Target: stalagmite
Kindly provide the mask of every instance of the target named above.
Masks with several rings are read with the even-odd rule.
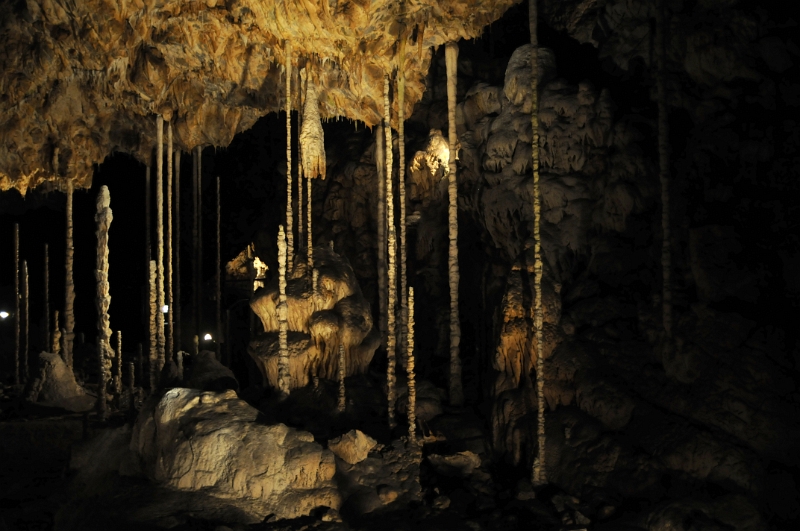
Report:
[[[145,168],[145,224],[145,276],[144,283],[146,292],[149,293],[149,264],[152,258],[151,233],[151,169],[148,163]],[[149,315],[149,302],[145,302],[144,312]]]
[[[143,369],[143,347],[142,343],[138,343],[138,350],[136,360],[136,368],[138,375],[138,381],[140,382],[140,386],[144,386],[144,381],[145,379]]]
[[[662,213],[661,217],[662,227],[662,251],[661,255],[662,275],[662,321],[668,350],[672,348],[672,297],[671,274],[671,256],[670,241],[671,237],[670,216],[670,204],[669,145],[669,138],[666,96],[666,37],[665,4],[664,0],[659,0],[656,11],[656,33],[657,63],[656,81],[657,89],[659,175],[661,190]]]
[[[156,391],[159,376],[157,342],[157,320],[156,313],[160,310],[157,308],[156,271],[156,261],[150,260],[148,269],[149,273],[148,281],[149,291],[149,340],[148,359],[149,381],[151,393]]]
[[[14,367],[14,381],[15,385],[21,384],[20,365],[20,321],[21,317],[20,306],[21,295],[20,290],[20,274],[19,251],[19,225],[15,223],[14,228],[14,259],[15,281],[15,344]]]
[[[196,263],[197,263],[196,291],[197,301],[196,314],[197,322],[196,334],[200,335],[202,333],[203,321],[203,276],[204,272],[203,263],[203,209],[202,150],[198,145],[197,152],[197,234],[198,234]]]
[[[303,157],[298,157],[297,170],[297,219],[298,245],[301,245],[304,240],[304,229],[305,221],[303,205],[304,196],[303,191],[303,170],[301,161]],[[302,113],[297,112],[297,130],[302,132]],[[301,153],[301,138],[298,134],[297,153]]]
[[[73,367],[73,349],[75,320],[74,313],[74,302],[75,298],[73,273],[74,255],[73,232],[73,198],[74,186],[72,180],[67,180],[66,187],[66,242],[65,265],[66,280],[65,281],[65,297],[64,318],[65,330],[63,338],[64,347],[62,350],[62,357],[71,371]]]
[[[30,376],[29,358],[30,346],[29,341],[30,325],[29,321],[30,317],[29,286],[29,277],[27,264],[27,260],[23,260],[21,273],[22,277],[22,290],[24,321],[23,343],[22,358],[22,379],[23,383],[27,382]]]
[[[193,349],[194,347],[193,353],[196,357],[199,353],[199,336],[195,335],[193,339]]]
[[[174,300],[169,304],[174,305],[174,343],[173,347],[176,351],[180,351],[182,347],[181,340],[181,297],[180,254],[180,195],[181,151],[177,149],[174,155],[174,186],[175,200],[174,223],[175,228],[174,233],[175,264],[174,275]]]
[[[123,360],[122,355],[122,334],[121,330],[118,330],[116,336],[116,353],[114,367],[114,372],[113,383],[114,391],[117,397],[121,397],[123,383],[122,378],[123,378],[122,371]]]
[[[171,359],[174,351],[173,298],[173,232],[172,228],[173,208],[172,196],[173,192],[173,134],[171,120],[167,124],[167,207],[166,211],[167,223],[167,234],[166,238],[167,246],[166,270],[167,296],[166,302],[167,308],[167,325],[168,335],[166,345],[166,359]]]
[[[179,380],[183,380],[184,376],[184,366],[183,362],[184,358],[184,352],[179,350],[176,354],[175,361],[176,359],[177,376]]]
[[[109,256],[108,233],[113,217],[110,205],[110,195],[107,186],[101,186],[96,202],[97,211],[95,217],[97,228],[96,232],[97,242],[97,253],[95,275],[97,286],[96,304],[98,319],[97,323],[98,329],[97,346],[98,372],[99,378],[97,407],[99,416],[103,421],[107,416],[107,387],[111,377],[111,362],[113,355],[110,345],[110,321],[108,312],[111,301],[108,277]]]
[[[381,334],[381,342],[385,347],[387,335],[387,321],[388,317],[387,306],[387,289],[386,264],[387,256],[386,234],[385,171],[384,145],[385,141],[383,124],[379,123],[376,128],[376,136],[375,157],[378,178],[377,195],[377,266],[379,329]]]
[[[279,226],[278,243],[279,277],[279,303],[278,308],[279,330],[279,348],[278,371],[279,392],[285,397],[289,395],[289,376],[288,333],[288,312],[286,290],[287,250],[286,235],[283,225]]]
[[[346,392],[345,387],[346,365],[344,344],[340,342],[338,349],[338,378],[339,382],[338,405],[338,412],[344,412],[346,408]]]
[[[318,94],[316,88],[312,82],[308,81],[307,85],[301,132],[300,131],[301,161],[303,173],[308,179],[320,177],[323,181],[326,177],[326,161],[324,145],[324,134],[320,120]]]
[[[388,259],[387,338],[387,386],[388,416],[390,426],[394,426],[395,376],[396,354],[396,333],[395,312],[397,295],[396,290],[396,234],[394,222],[392,155],[392,135],[389,96],[391,81],[389,75],[384,76],[384,109],[385,151],[386,166],[385,175],[387,225],[388,229]]]
[[[307,196],[307,252],[308,270],[311,271],[313,276],[314,267],[313,256],[313,248],[312,215],[312,179],[308,177],[306,186]],[[316,287],[316,282],[312,286],[314,290]]]
[[[450,296],[450,359],[449,396],[451,405],[459,406],[463,405],[463,393],[461,377],[460,343],[461,335],[458,304],[459,270],[457,241],[458,237],[457,214],[458,207],[456,170],[457,148],[456,121],[456,93],[457,71],[458,45],[452,42],[447,44],[445,49],[447,80],[448,113],[449,158],[448,193],[449,200],[448,211],[449,243],[448,263]]]
[[[292,176],[291,153],[291,78],[292,69],[291,58],[292,51],[291,42],[287,40],[285,43],[285,48],[284,52],[285,58],[285,97],[286,131],[287,136],[286,145],[287,164],[286,168],[287,188],[286,211],[286,236],[288,260],[292,263],[294,254],[292,198]]]
[[[44,260],[43,283],[43,303],[42,336],[44,349],[47,349],[51,345],[50,332],[50,321],[49,298],[49,255],[48,244],[44,243]]]
[[[407,263],[406,236],[407,226],[405,178],[405,149],[404,126],[405,75],[404,70],[405,57],[404,48],[405,38],[401,38],[399,49],[398,69],[397,76],[398,120],[399,150],[398,157],[399,170],[398,175],[398,187],[400,212],[399,217],[400,233],[399,237],[400,265],[400,335],[401,341],[400,348],[401,354],[406,352],[406,343],[409,307],[407,287]]]
[[[156,189],[156,218],[157,252],[156,256],[157,270],[157,304],[158,308],[157,321],[157,334],[158,366],[159,372],[165,363],[165,338],[164,315],[162,309],[165,303],[164,288],[164,229],[163,184],[163,117],[158,115],[157,122]]]
[[[55,354],[60,355],[61,349],[61,331],[59,327],[59,311],[55,309],[54,314],[53,322],[54,324],[53,333],[51,337],[51,342],[49,346],[51,352]]]
[[[199,299],[198,280],[199,273],[198,254],[198,223],[199,219],[198,206],[198,167],[200,155],[199,146],[193,150],[192,157],[192,202],[192,282],[191,286],[192,302],[192,318],[191,325],[192,335],[196,335],[199,333],[198,304]]]
[[[128,390],[128,409],[133,411],[134,407],[135,389],[135,371],[133,362],[127,362],[127,371],[128,377],[126,386]]]
[[[541,198],[539,168],[539,141],[538,46],[538,9],[535,0],[529,0],[529,20],[531,44],[531,84],[532,162],[533,184],[534,234],[534,269],[535,275],[534,284],[535,296],[533,316],[537,358],[536,365],[537,417],[537,437],[538,453],[533,463],[532,485],[540,485],[546,483],[545,458],[545,421],[543,333],[542,283],[543,265],[542,261],[540,224],[541,214]]]
[[[414,288],[409,286],[407,295],[408,307],[408,316],[406,344],[406,360],[408,395],[408,411],[409,439],[415,442],[416,406],[416,392],[415,379],[414,348]]]
[[[221,232],[220,227],[221,209],[220,186],[220,178],[217,176],[216,185],[216,240],[216,297],[216,356],[219,361],[221,358],[221,349],[223,338],[222,333],[221,310],[221,300],[222,296],[221,281]]]

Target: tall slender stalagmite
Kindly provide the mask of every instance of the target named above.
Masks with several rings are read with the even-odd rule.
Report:
[[[108,234],[113,217],[110,205],[110,195],[107,186],[102,186],[96,200],[97,211],[95,217],[96,224],[97,252],[95,276],[97,284],[96,306],[98,318],[97,324],[98,328],[97,345],[98,369],[99,379],[97,408],[101,420],[105,420],[108,412],[107,405],[108,385],[111,380],[111,370],[113,354],[110,345],[111,328],[108,311],[111,301],[108,274],[109,259]]]
[[[280,224],[278,238],[279,282],[279,303],[278,308],[279,330],[278,386],[280,392],[285,398],[289,393],[289,376],[288,333],[288,312],[286,290],[287,256],[287,249],[286,236],[283,225]]]
[[[339,412],[344,412],[346,408],[346,393],[345,386],[346,364],[344,344],[340,342],[338,349],[338,377],[339,383],[338,404],[337,408]]]
[[[197,300],[197,306],[196,310],[197,326],[196,333],[198,336],[202,334],[203,320],[203,277],[204,273],[203,252],[203,194],[202,149],[198,145],[197,152],[197,231],[198,236],[197,245],[197,254],[196,258],[197,266],[196,288]]]
[[[541,216],[541,198],[539,168],[539,147],[538,56],[538,11],[536,0],[529,0],[529,27],[531,42],[531,84],[532,158],[533,184],[534,234],[534,270],[535,274],[534,285],[535,295],[533,316],[537,358],[536,365],[537,417],[537,438],[538,454],[534,461],[532,483],[537,486],[546,483],[545,457],[544,374],[542,301],[542,280],[543,266],[541,248],[540,220]]]
[[[148,361],[150,392],[155,392],[158,382],[160,371],[158,364],[157,335],[157,319],[156,314],[160,311],[157,306],[157,288],[156,283],[157,271],[156,262],[152,260],[148,263],[149,309],[149,338]]]
[[[400,266],[400,352],[404,354],[406,350],[406,346],[409,308],[408,303],[407,280],[406,217],[405,164],[405,149],[404,126],[405,115],[404,108],[405,76],[404,72],[405,60],[405,37],[401,36],[398,56],[397,89],[398,111],[398,125],[399,145],[398,162],[399,166],[398,179],[399,206],[400,210],[399,217],[400,232],[399,236]]]
[[[157,335],[158,363],[159,371],[163,367],[165,360],[165,336],[163,307],[165,303],[164,286],[165,281],[164,274],[164,234],[163,177],[163,117],[159,115],[157,119],[156,174],[156,222],[157,244],[157,303],[158,307],[157,324]]]
[[[396,333],[395,312],[397,300],[396,285],[396,234],[394,220],[393,180],[392,168],[393,164],[392,135],[389,96],[391,83],[390,77],[387,73],[384,78],[384,110],[385,152],[386,165],[385,176],[387,225],[388,229],[388,271],[387,278],[388,282],[387,315],[387,385],[388,417],[390,426],[394,425],[396,345]]]
[[[122,375],[123,371],[122,368],[123,364],[122,357],[122,334],[121,330],[118,330],[116,336],[116,352],[114,366],[113,386],[116,397],[121,397],[123,384]]]
[[[191,299],[191,321],[190,328],[192,336],[198,334],[198,304],[199,296],[197,288],[198,284],[198,207],[197,197],[198,193],[198,168],[199,150],[196,146],[192,152],[192,249],[191,262],[192,266]]]
[[[409,440],[416,441],[415,433],[416,417],[415,413],[416,407],[416,391],[415,380],[414,349],[414,288],[409,286],[407,295],[408,307],[408,320],[406,344],[406,349],[408,398],[408,410]]]
[[[15,345],[14,368],[14,381],[15,385],[21,384],[20,363],[20,322],[21,318],[20,305],[21,296],[20,289],[20,274],[19,251],[19,225],[15,223],[14,228],[14,256],[15,284]]]
[[[312,210],[312,178],[308,177],[306,186],[307,196],[307,253],[308,267],[309,271],[313,273],[314,268],[313,255]],[[316,286],[314,283],[313,287],[315,290]]]
[[[152,258],[151,233],[151,192],[152,188],[151,183],[151,168],[149,162],[145,168],[145,218],[144,222],[145,232],[145,275],[144,284],[146,292],[149,293],[149,263]],[[149,312],[149,307],[147,302],[145,302],[145,313]]]
[[[387,264],[386,226],[385,179],[385,157],[384,152],[385,140],[383,124],[379,123],[376,128],[376,136],[375,157],[378,178],[377,189],[377,271],[378,293],[379,325],[382,346],[386,346],[388,313],[387,310],[387,274],[386,270]]]
[[[285,43],[285,48],[284,52],[285,56],[285,97],[286,131],[287,136],[286,145],[287,164],[286,168],[287,188],[286,211],[286,235],[287,253],[289,262],[293,261],[294,252],[293,229],[292,194],[291,136],[291,80],[292,68],[291,59],[292,49],[291,42],[287,40]]]
[[[662,319],[667,349],[672,349],[672,297],[671,274],[671,254],[670,241],[671,237],[670,214],[669,134],[666,95],[666,20],[666,8],[664,0],[659,0],[657,5],[656,24],[657,70],[656,75],[658,116],[658,136],[659,174],[661,189],[662,213],[662,251],[661,255],[662,275]]]
[[[61,349],[61,333],[59,327],[59,310],[54,310],[53,322],[54,326],[53,331],[51,337],[50,350],[53,354],[60,355]]]
[[[181,286],[180,263],[180,173],[181,151],[179,149],[174,152],[174,186],[175,200],[174,223],[175,228],[174,233],[175,264],[174,277],[175,283],[174,299],[170,304],[174,304],[174,343],[173,347],[176,351],[180,351],[182,347],[181,342]]]
[[[29,322],[30,318],[29,283],[29,277],[27,264],[27,260],[22,260],[22,289],[24,321],[23,343],[22,358],[22,379],[23,383],[27,382],[30,376],[29,358],[30,346],[30,326]]]
[[[303,176],[302,157],[298,155],[301,153],[301,139],[299,134],[297,140],[297,148],[298,158],[296,179],[297,177],[297,220],[298,242],[298,246],[301,246],[304,239],[304,229],[305,221],[303,203],[304,198],[303,189]],[[302,113],[298,112],[296,125],[297,131],[302,131]]]
[[[143,370],[143,347],[142,343],[138,343],[138,350],[136,360],[136,368],[138,375],[138,381],[140,382],[139,386],[143,387],[144,385],[145,378]]]
[[[135,384],[135,373],[134,362],[127,362],[127,370],[128,378],[126,386],[128,390],[128,402],[127,406],[129,410],[134,410]]]
[[[49,298],[49,253],[48,244],[44,243],[44,260],[43,283],[43,308],[42,331],[43,349],[47,351],[51,343],[50,334],[50,321]]]
[[[173,286],[174,282],[173,275],[173,230],[172,226],[173,212],[173,204],[172,200],[173,188],[173,134],[171,120],[167,124],[167,207],[166,211],[167,225],[167,234],[166,239],[167,247],[166,270],[167,295],[166,304],[168,308],[167,319],[168,335],[166,345],[166,359],[171,359],[174,351],[174,329]]]
[[[456,94],[457,72],[458,44],[452,42],[447,44],[445,49],[447,78],[449,158],[448,193],[449,200],[448,211],[449,245],[448,263],[450,298],[450,357],[449,396],[451,405],[459,406],[463,405],[463,391],[461,377],[460,345],[461,333],[459,317],[459,270],[457,241],[458,237],[457,214],[458,205],[457,200],[456,160],[457,156],[456,113]]]
[[[74,255],[73,232],[73,200],[74,186],[72,180],[67,180],[66,187],[66,237],[65,270],[66,275],[65,286],[65,299],[64,316],[65,332],[63,337],[63,341],[65,348],[62,349],[62,355],[66,365],[72,370],[73,366],[73,352],[75,317],[74,314],[74,302],[75,298],[73,273]]]
[[[221,360],[221,348],[223,339],[222,332],[221,309],[222,288],[221,290],[221,227],[220,229],[221,213],[220,178],[219,175],[216,180],[216,244],[216,295],[216,355],[218,360]]]

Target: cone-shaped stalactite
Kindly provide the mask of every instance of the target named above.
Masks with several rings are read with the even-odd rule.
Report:
[[[389,98],[391,82],[389,75],[384,76],[384,112],[385,154],[386,164],[385,175],[387,230],[388,259],[387,281],[388,285],[387,312],[387,383],[388,416],[390,426],[394,426],[396,345],[396,330],[395,313],[397,301],[396,282],[396,234],[394,222],[394,210],[392,168],[393,162],[392,135]]]
[[[456,122],[456,94],[457,72],[458,44],[452,42],[447,44],[445,50],[447,79],[449,156],[448,195],[449,200],[448,211],[449,244],[448,265],[450,296],[450,357],[449,398],[452,405],[459,406],[463,404],[463,391],[461,377],[460,342],[461,335],[458,304],[459,270],[457,241],[458,237],[457,214],[457,188],[456,169],[457,147]]]
[[[42,337],[44,349],[48,349],[51,343],[50,334],[49,284],[49,251],[48,244],[44,243],[44,260],[43,283],[43,304]]]
[[[23,343],[21,364],[22,380],[24,384],[28,381],[30,374],[29,359],[30,345],[29,341],[30,333],[30,324],[29,277],[27,264],[27,260],[22,260],[22,289],[23,315],[24,328],[23,329]]]
[[[157,387],[159,375],[157,341],[157,319],[156,314],[160,311],[157,306],[157,288],[156,283],[157,269],[155,260],[151,260],[148,264],[149,310],[149,337],[148,360],[149,379],[150,391],[154,392]]]
[[[218,176],[216,180],[216,273],[215,277],[216,283],[216,291],[215,295],[216,303],[216,355],[218,360],[221,360],[221,350],[223,338],[222,333],[221,306],[222,291],[221,284],[221,216],[220,177]]]
[[[536,0],[529,0],[529,24],[531,43],[531,87],[532,105],[531,109],[532,131],[533,208],[534,214],[534,289],[535,293],[533,315],[537,362],[536,360],[537,420],[538,453],[534,461],[532,477],[532,484],[538,485],[546,482],[545,464],[544,371],[543,340],[542,291],[542,277],[543,267],[541,247],[540,221],[541,217],[541,198],[539,168],[539,128],[538,105],[538,37],[537,33],[538,15]]]
[[[385,138],[383,124],[381,123],[376,127],[375,152],[375,158],[377,169],[378,183],[377,190],[377,213],[376,217],[377,231],[377,256],[378,310],[379,330],[381,334],[381,342],[385,347],[387,335],[387,320],[388,316],[387,307],[387,246],[386,241],[385,162],[384,150],[385,144]]]
[[[111,302],[110,287],[108,280],[109,252],[108,242],[110,225],[113,219],[112,211],[110,207],[110,196],[107,186],[102,186],[97,197],[95,219],[97,226],[96,232],[97,242],[97,253],[95,275],[97,285],[96,304],[98,319],[97,353],[99,382],[97,407],[99,416],[103,420],[108,416],[107,404],[108,386],[111,379],[112,360],[114,356],[110,344],[111,329],[108,311]]]
[[[66,276],[65,285],[64,328],[63,344],[66,347],[62,349],[63,360],[71,371],[73,367],[73,353],[75,318],[74,313],[74,303],[75,297],[73,272],[74,260],[73,225],[73,198],[74,188],[72,180],[67,180],[66,187],[66,238],[65,271]]]
[[[407,334],[406,341],[406,359],[408,398],[408,413],[409,437],[412,441],[416,440],[415,433],[416,417],[415,413],[416,409],[415,365],[414,360],[414,288],[410,287],[407,294],[408,308]]]
[[[157,321],[157,333],[158,367],[160,371],[163,366],[165,358],[165,332],[163,307],[165,303],[164,250],[164,219],[163,190],[164,186],[163,177],[163,118],[158,115],[157,120],[156,171],[156,237],[157,251],[156,255],[157,271],[157,304],[158,308]]]
[[[346,391],[345,387],[346,365],[344,344],[340,342],[338,349],[338,378],[339,382],[338,399],[338,406],[337,408],[339,412],[344,412],[346,408]]]
[[[20,274],[19,251],[19,224],[14,224],[14,261],[15,279],[14,283],[15,287],[15,344],[14,367],[14,381],[15,385],[21,384],[20,363],[20,350],[21,345],[20,340],[20,322],[21,318],[20,305],[21,298],[20,287]]]
[[[286,235],[283,225],[279,226],[278,241],[279,279],[279,303],[278,308],[279,330],[278,386],[280,392],[285,398],[289,393],[289,376],[288,331],[288,312],[286,291],[287,249]]]
[[[171,120],[167,125],[167,206],[166,210],[167,228],[166,245],[167,249],[166,266],[166,281],[167,289],[166,304],[168,308],[167,315],[167,326],[166,359],[171,359],[174,351],[174,343],[173,286],[174,282],[173,271],[173,202],[172,198],[173,192],[173,134]]]
[[[408,320],[407,266],[406,232],[407,228],[406,221],[407,216],[406,207],[405,174],[405,151],[404,122],[405,118],[404,107],[405,77],[404,72],[404,45],[405,39],[401,37],[397,77],[398,121],[399,150],[398,157],[399,169],[398,173],[399,219],[400,231],[399,235],[400,295],[400,336],[401,340],[400,351],[404,355],[406,351],[406,345]]]
[[[668,119],[666,97],[666,20],[666,8],[664,0],[658,0],[656,15],[656,34],[657,64],[656,81],[657,89],[659,174],[661,189],[662,217],[662,251],[661,255],[662,275],[662,319],[667,349],[671,349],[672,331],[672,297],[671,274],[671,254],[670,241],[671,237],[670,216],[670,193]]]
[[[286,239],[288,260],[292,262],[294,254],[293,225],[292,196],[292,175],[291,152],[291,80],[292,68],[291,59],[292,51],[291,42],[287,40],[285,43],[285,48],[284,52],[285,56],[285,97],[286,131],[287,136],[286,147],[287,164],[286,169],[287,187],[286,210]]]
[[[174,221],[174,248],[175,252],[174,257],[175,266],[174,271],[174,299],[170,304],[174,304],[174,343],[173,348],[177,351],[182,348],[181,341],[181,291],[180,258],[180,173],[181,151],[177,149],[174,155],[174,190],[175,198]]]
[[[121,397],[123,382],[123,377],[122,345],[122,333],[119,329],[116,334],[116,352],[114,366],[114,371],[113,382],[114,392],[117,397]]]

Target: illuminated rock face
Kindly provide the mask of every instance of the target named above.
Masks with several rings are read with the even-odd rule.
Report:
[[[284,40],[292,40],[293,108],[297,109],[301,69],[318,90],[321,119],[344,117],[372,126],[380,122],[382,77],[398,65],[396,42],[405,38],[406,117],[421,98],[433,46],[480,35],[484,27],[498,18],[515,1],[475,2],[460,0],[399,2],[356,0],[333,2],[326,0],[290,0],[267,2],[256,0],[188,2],[169,0],[123,2],[47,0],[0,5],[0,145],[0,191],[14,187],[24,193],[27,188],[66,177],[85,187],[90,183],[94,165],[116,150],[130,153],[145,161],[151,152],[156,112],[173,121],[176,147],[187,151],[198,145],[227,146],[235,134],[250,128],[260,116],[284,108]]]

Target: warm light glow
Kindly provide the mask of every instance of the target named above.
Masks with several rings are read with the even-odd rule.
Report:
[[[8,312],[4,311],[0,311],[0,319],[6,319],[10,315]]]
[[[161,310],[163,314],[164,313],[168,313],[169,309],[169,307],[168,305],[164,305]]]
[[[207,333],[204,336],[204,340],[208,341],[212,340],[212,338],[211,334]]]

